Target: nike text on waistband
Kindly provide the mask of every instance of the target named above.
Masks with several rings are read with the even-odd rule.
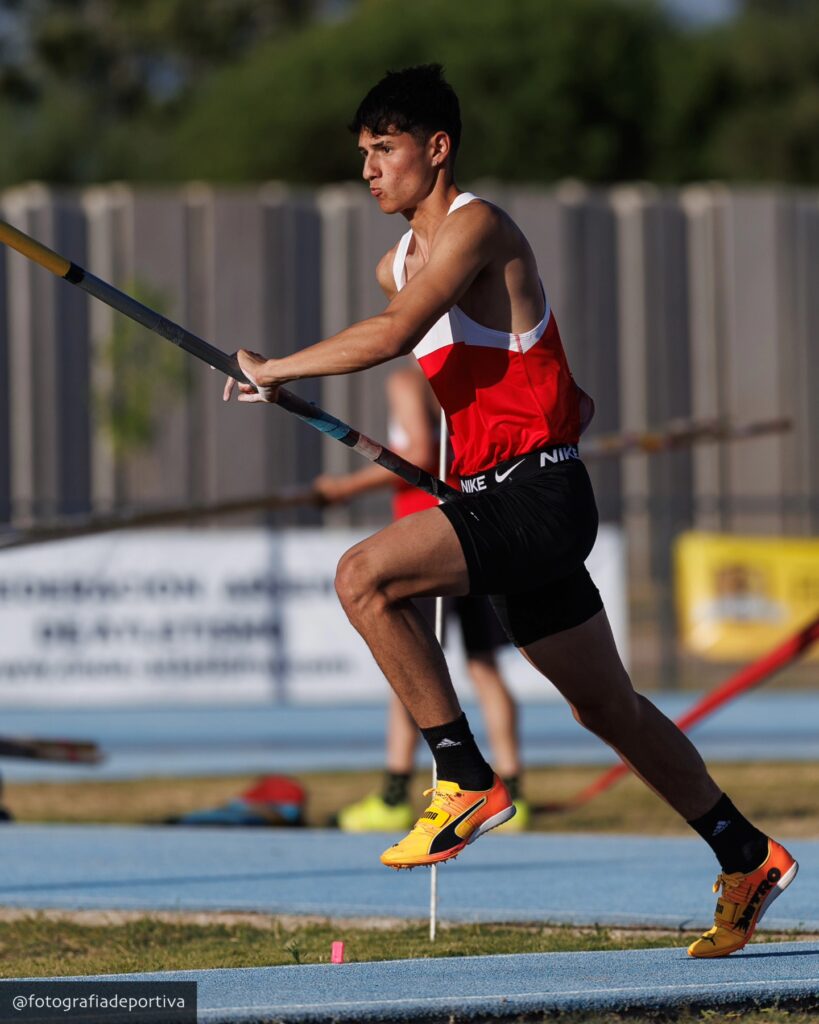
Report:
[[[476,475],[460,478],[461,493],[470,494],[485,492],[496,488],[508,482],[519,480],[571,460],[580,460],[580,455],[576,445],[556,445],[528,453],[523,456],[503,462]]]

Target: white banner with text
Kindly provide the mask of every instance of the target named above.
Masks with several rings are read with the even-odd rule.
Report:
[[[225,703],[241,702],[338,703],[386,699],[387,685],[360,636],[348,623],[333,588],[335,567],[343,552],[367,534],[361,531],[248,529],[131,531],[7,551],[0,560],[0,706]],[[615,527],[603,526],[587,564],[605,602],[622,656],[627,660],[627,618],[625,564],[622,535]],[[501,664],[517,697],[548,698],[554,691],[511,649],[502,652]],[[451,629],[446,652],[457,688],[466,689],[465,670],[458,629]]]

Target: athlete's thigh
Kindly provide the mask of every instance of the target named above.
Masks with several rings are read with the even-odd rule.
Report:
[[[359,555],[366,559],[370,572],[389,598],[393,600],[411,597],[460,595],[467,592],[469,585],[468,571],[459,539],[448,519],[436,507],[403,517],[359,544],[347,554],[354,557]]]
[[[552,682],[565,699],[572,705],[587,706],[632,696],[633,688],[619,655],[605,610],[600,610],[584,623],[540,639],[519,649],[526,659]]]

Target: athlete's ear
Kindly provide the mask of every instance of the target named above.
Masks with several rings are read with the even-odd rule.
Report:
[[[437,131],[432,134],[428,141],[428,149],[433,167],[442,167],[446,160],[450,155],[452,151],[451,141],[449,135],[443,131]]]

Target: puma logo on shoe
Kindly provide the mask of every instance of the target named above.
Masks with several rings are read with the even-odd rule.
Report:
[[[457,845],[462,836],[458,831],[458,827],[465,822],[484,806],[488,800],[483,796],[462,812],[459,816],[448,823],[435,837],[430,845],[430,852],[434,853],[449,849],[452,845]]]

